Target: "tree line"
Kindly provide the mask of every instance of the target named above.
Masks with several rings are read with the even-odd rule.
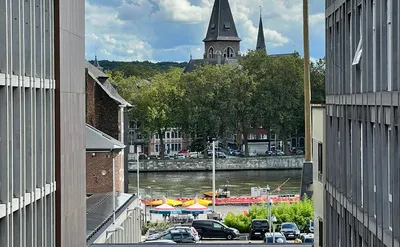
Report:
[[[148,80],[143,79],[136,76],[127,76],[120,71],[107,72],[121,95],[134,105],[130,118],[141,123],[141,131],[150,135],[158,133],[160,137],[160,152],[162,156],[165,151],[163,136],[170,128],[177,128],[192,139],[200,139],[204,150],[210,137],[225,140],[230,136],[234,134],[242,138],[246,155],[249,155],[248,137],[253,128],[273,129],[279,140],[287,140],[293,132],[303,133],[304,123],[303,59],[297,54],[273,57],[258,51],[250,51],[247,55],[240,58],[238,65],[224,65],[216,66],[205,64],[190,73],[183,73],[183,68],[171,68],[164,72],[157,73]],[[324,73],[325,64],[323,58],[311,65],[311,75],[312,95],[314,101],[323,101],[325,96],[324,81]],[[286,141],[283,142],[287,152]]]
[[[116,72],[118,71],[123,73],[125,77],[135,76],[141,78],[150,80],[154,76],[159,73],[168,71],[171,67],[184,68],[189,64],[185,62],[180,63],[178,62],[161,62],[153,63],[149,61],[141,61],[143,62],[137,61],[128,62],[120,61],[115,61],[101,60],[99,62],[105,71]],[[94,61],[89,61],[92,63]]]

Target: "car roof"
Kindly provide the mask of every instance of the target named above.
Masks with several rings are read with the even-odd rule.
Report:
[[[263,221],[268,222],[268,220],[266,219],[253,219],[252,222],[259,221]]]

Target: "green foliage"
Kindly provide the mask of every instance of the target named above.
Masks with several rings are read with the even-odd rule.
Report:
[[[190,150],[200,151],[207,148],[207,141],[209,137],[214,137],[224,142],[224,138],[236,133],[239,140],[243,138],[246,154],[248,154],[247,138],[252,128],[260,127],[271,130],[278,135],[278,139],[282,140],[288,138],[295,133],[301,134],[304,127],[304,109],[303,70],[304,60],[297,54],[274,57],[259,51],[251,51],[239,59],[239,65],[226,65],[216,66],[204,64],[191,73],[183,73],[183,68],[188,64],[184,63],[117,62],[101,61],[102,65],[123,98],[130,102],[134,107],[130,114],[131,120],[139,121],[142,134],[152,134],[157,133],[161,135],[169,128],[180,128],[183,132],[197,141]],[[325,71],[325,63],[322,59],[311,65],[312,100],[322,101],[325,97],[324,81]],[[161,139],[161,153],[165,150]],[[284,152],[288,153],[286,144]]]
[[[142,225],[142,230],[141,228],[142,234],[143,235],[145,235],[148,231],[155,232],[160,232],[165,230],[173,226],[172,225],[170,222],[166,221],[158,221],[154,222],[147,222],[147,223]]]
[[[312,93],[311,95],[312,97],[312,101],[318,102],[325,101],[325,59],[320,59],[314,63],[311,64],[310,75],[310,81]]]
[[[136,77],[149,80],[158,73],[167,72],[171,67],[176,68],[184,68],[187,66],[187,62],[182,63],[174,62],[162,62],[154,63],[147,61],[140,62],[138,61],[127,62],[102,60],[103,61],[99,61],[100,65],[106,70],[113,72],[117,72],[118,71],[123,73],[127,77],[135,76]]]
[[[276,224],[281,224],[285,222],[292,222],[296,223],[300,230],[304,230],[308,225],[310,220],[313,220],[313,201],[308,198],[304,198],[303,200],[297,203],[290,204],[284,203],[273,205],[271,210],[271,215],[275,216],[277,220]],[[226,217],[224,222],[227,226],[235,228],[244,233],[249,231],[250,226],[252,219],[267,219],[267,208],[264,206],[257,206],[253,205],[249,211],[247,215],[241,214],[235,214],[229,213]]]

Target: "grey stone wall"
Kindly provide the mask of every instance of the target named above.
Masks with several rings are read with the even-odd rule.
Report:
[[[303,156],[290,156],[286,157],[261,157],[239,158],[216,159],[216,170],[222,171],[223,170],[259,170],[282,169],[302,169],[304,160]],[[152,160],[140,161],[140,172],[150,172],[161,171],[165,172],[182,171],[203,171],[212,170],[212,159],[183,159],[181,160]],[[136,172],[137,168],[136,162],[129,162],[129,172]]]

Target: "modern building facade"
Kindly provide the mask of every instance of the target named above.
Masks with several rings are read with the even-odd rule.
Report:
[[[400,196],[399,133],[398,129],[399,119],[399,44],[400,2],[393,0],[335,0],[326,0],[326,7],[326,159],[326,197],[325,218],[327,246],[399,246],[400,228]]]
[[[84,0],[66,0],[18,1],[6,0],[0,2],[0,222],[0,247],[41,246],[85,246],[86,231],[85,155],[85,89],[82,83],[84,79]]]
[[[312,187],[313,191],[314,215],[314,243],[316,247],[323,246],[327,246],[324,243],[324,219],[325,195],[326,195],[324,186],[325,182],[324,172],[326,168],[325,155],[326,151],[325,148],[325,116],[326,116],[324,104],[314,104],[311,106],[312,110],[312,150],[313,172],[313,180]]]

